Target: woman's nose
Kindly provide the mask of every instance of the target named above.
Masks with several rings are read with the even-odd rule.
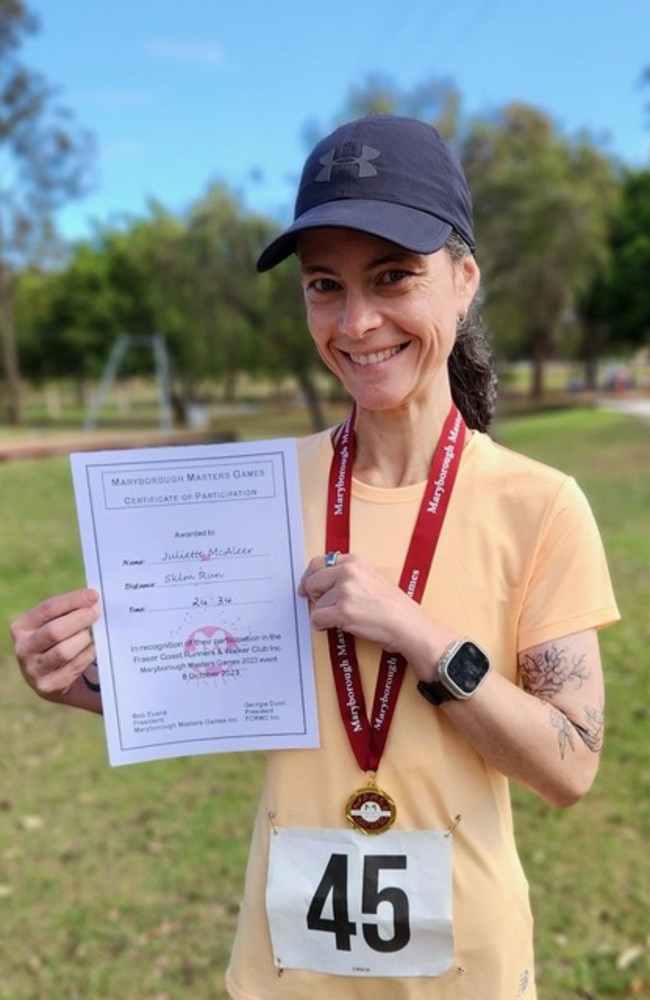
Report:
[[[351,339],[358,340],[362,339],[377,328],[380,324],[381,320],[378,310],[367,295],[360,293],[349,293],[344,298],[339,316],[339,329],[343,334]]]

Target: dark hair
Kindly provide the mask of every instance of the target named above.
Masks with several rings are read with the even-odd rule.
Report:
[[[469,428],[481,431],[487,431],[493,419],[497,395],[497,378],[487,332],[479,312],[481,294],[479,290],[472,301],[466,314],[459,318],[456,340],[448,361],[448,368],[453,399]],[[453,262],[461,260],[473,251],[458,233],[452,232],[444,246]]]

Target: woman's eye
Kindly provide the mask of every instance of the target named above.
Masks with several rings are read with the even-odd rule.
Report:
[[[384,272],[381,277],[381,284],[395,284],[409,276],[409,272],[403,269],[391,269],[391,270]]]
[[[327,292],[335,290],[338,286],[336,282],[333,279],[324,277],[325,278],[316,278],[311,281],[308,286],[308,290],[313,290],[316,292]]]

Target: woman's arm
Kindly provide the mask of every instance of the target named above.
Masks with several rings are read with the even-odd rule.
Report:
[[[493,669],[473,697],[465,701],[450,701],[430,710],[444,712],[474,749],[490,764],[509,777],[525,785],[552,804],[565,807],[574,803],[588,791],[596,774],[603,737],[604,709],[604,685],[596,630],[588,630],[527,649],[519,655],[520,687]],[[419,680],[434,681],[438,662],[451,642],[459,638],[359,557],[349,553],[339,558],[335,567],[325,567],[323,556],[313,559],[303,577],[299,590],[312,601],[311,619],[314,629],[340,628],[404,656]]]
[[[495,671],[491,672],[474,697],[465,702],[445,702],[441,708],[463,735],[487,761],[505,774],[530,788],[553,805],[563,807],[572,805],[589,790],[597,773],[604,732],[604,687],[597,633],[591,629],[529,648],[519,655],[519,667],[523,687],[517,686]]]

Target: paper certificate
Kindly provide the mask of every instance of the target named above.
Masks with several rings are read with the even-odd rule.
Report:
[[[237,750],[314,747],[319,744],[307,602],[296,593],[305,564],[295,440],[277,440],[251,443],[80,453],[70,456],[87,581],[102,594],[102,617],[94,627],[110,763],[115,765],[168,757]]]

